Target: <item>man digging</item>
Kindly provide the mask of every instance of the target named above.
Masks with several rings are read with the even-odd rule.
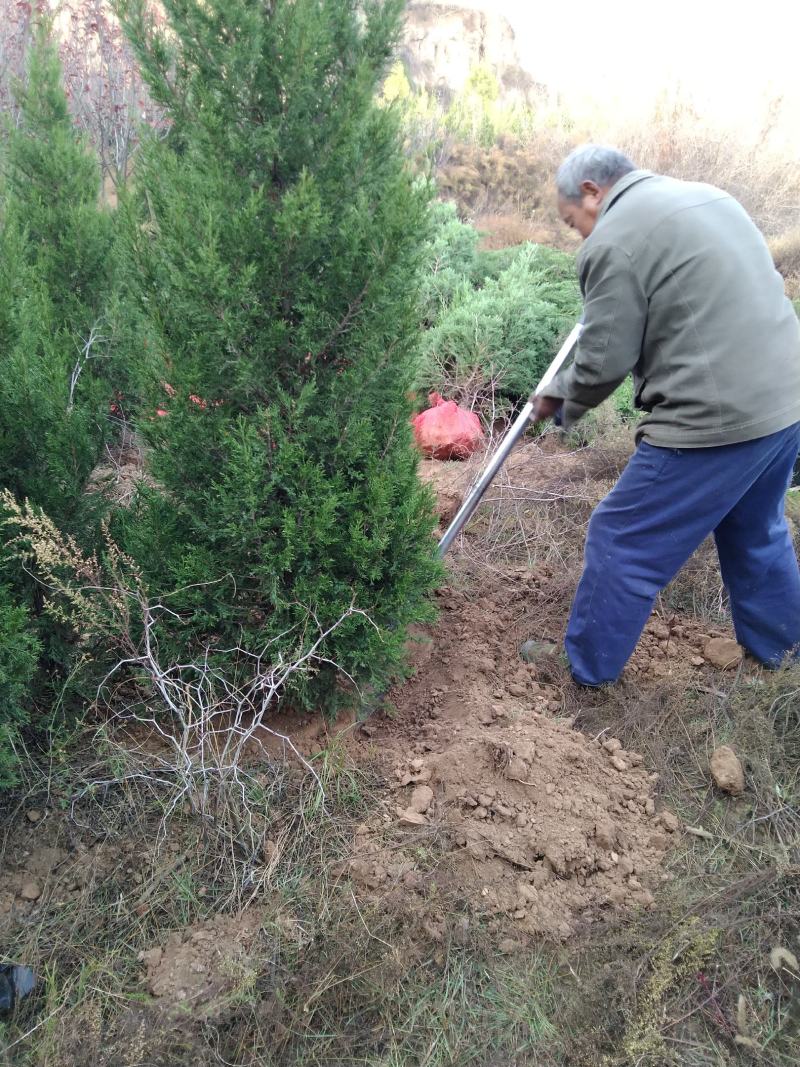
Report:
[[[636,407],[646,412],[636,431],[637,449],[613,490],[595,510],[588,528],[584,569],[572,608],[564,644],[576,683],[594,688],[617,680],[634,649],[658,595],[708,535],[714,535],[738,642],[763,665],[776,667],[800,647],[800,573],[784,513],[784,501],[800,446],[800,325],[761,234],[742,207],[729,195],[709,185],[688,183],[640,170],[618,150],[590,145],[571,152],[558,171],[559,211],[564,221],[585,239],[577,263],[584,304],[584,323],[574,360],[536,400],[535,419],[556,418],[566,429],[610,395],[633,372]]]

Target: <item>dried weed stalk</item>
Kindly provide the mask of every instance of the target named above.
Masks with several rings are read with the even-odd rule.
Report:
[[[9,543],[48,592],[47,611],[73,630],[90,655],[114,653],[116,661],[100,682],[93,711],[103,719],[90,744],[102,758],[84,773],[85,785],[73,796],[71,810],[74,820],[87,797],[105,797],[110,789],[124,789],[132,805],[146,811],[155,797],[160,814],[155,846],[163,844],[175,813],[197,815],[205,831],[217,838],[214,855],[230,860],[232,889],[245,887],[268,855],[271,801],[283,791],[292,768],[302,770],[297,817],[306,825],[327,814],[326,781],[338,771],[323,760],[320,771],[302,755],[290,736],[271,725],[288,689],[323,668],[345,673],[324,654],[327,640],[349,617],[366,614],[353,604],[331,625],[323,625],[310,609],[302,623],[268,641],[261,650],[204,648],[190,663],[166,662],[158,643],[169,624],[180,625],[180,617],[162,602],[152,602],[137,565],[119,549],[105,528],[103,561],[86,554],[39,509],[18,505],[7,491],[1,498],[5,513],[2,523],[10,533]]]

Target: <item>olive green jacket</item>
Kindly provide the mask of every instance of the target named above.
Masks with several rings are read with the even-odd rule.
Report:
[[[564,399],[562,418],[565,428],[602,401],[633,371],[636,406],[646,412],[637,429],[637,439],[662,447],[709,447],[750,440],[779,431],[800,420],[800,325],[760,231],[733,197],[711,186],[681,181],[639,170],[625,176],[608,193],[595,226],[578,256],[578,271],[584,299],[584,326],[573,363],[558,375],[546,394]]]

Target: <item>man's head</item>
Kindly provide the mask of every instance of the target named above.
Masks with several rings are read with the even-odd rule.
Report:
[[[604,200],[610,188],[625,175],[636,169],[632,161],[617,149],[590,144],[577,148],[564,160],[557,173],[558,206],[560,215],[565,223],[579,232],[585,240],[592,232]]]

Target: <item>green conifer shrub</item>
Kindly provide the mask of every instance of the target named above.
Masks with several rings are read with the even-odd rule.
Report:
[[[581,305],[575,273],[568,273],[570,256],[535,245],[527,245],[522,248],[498,276],[485,275],[479,288],[462,288],[425,335],[417,365],[415,384],[421,390],[440,387],[443,380],[455,383],[468,380],[476,384],[494,381],[500,395],[516,401],[529,395],[556,352],[560,342],[579,317]],[[483,260],[490,269],[491,261]]]
[[[110,216],[98,208],[99,162],[73,128],[68,112],[57,54],[44,23],[39,23],[30,51],[27,83],[16,87],[20,121],[10,129],[0,151],[3,179],[0,225],[0,482],[19,498],[29,498],[45,509],[55,521],[74,525],[85,483],[99,453],[106,431],[111,390],[105,310],[111,284],[112,234]]]
[[[17,85],[18,121],[7,130],[0,146],[0,484],[20,502],[27,499],[45,510],[55,522],[78,538],[92,539],[97,504],[84,491],[106,437],[111,386],[105,309],[111,287],[112,219],[98,207],[99,162],[73,128],[68,111],[56,49],[49,39],[47,24],[39,22],[30,48],[25,85]],[[13,778],[14,738],[38,705],[48,708],[73,664],[73,638],[43,611],[42,591],[3,542],[0,546],[0,786]]]
[[[418,483],[406,395],[419,325],[418,282],[423,244],[428,232],[428,189],[411,177],[403,160],[395,114],[373,102],[401,29],[402,2],[208,0],[204,3],[165,1],[166,31],[150,22],[144,0],[125,0],[119,8],[152,94],[172,122],[168,137],[148,140],[137,164],[135,194],[125,206],[130,284],[151,334],[152,354],[142,386],[151,407],[139,424],[151,447],[151,465],[157,488],[143,489],[131,513],[118,519],[117,534],[141,567],[147,584],[178,614],[158,635],[163,656],[198,656],[206,646],[260,650],[274,637],[271,656],[295,648],[310,611],[327,628],[353,603],[370,617],[353,616],[325,644],[331,666],[298,694],[308,702],[333,693],[337,666],[358,680],[380,681],[400,660],[407,624],[429,615],[427,596],[437,578],[429,495]]]
[[[432,209],[432,234],[425,247],[420,286],[421,311],[423,324],[428,328],[436,323],[441,315],[459,295],[468,292],[476,279],[480,254],[477,247],[480,235],[474,227],[460,220],[455,204],[451,202],[436,202]]]

